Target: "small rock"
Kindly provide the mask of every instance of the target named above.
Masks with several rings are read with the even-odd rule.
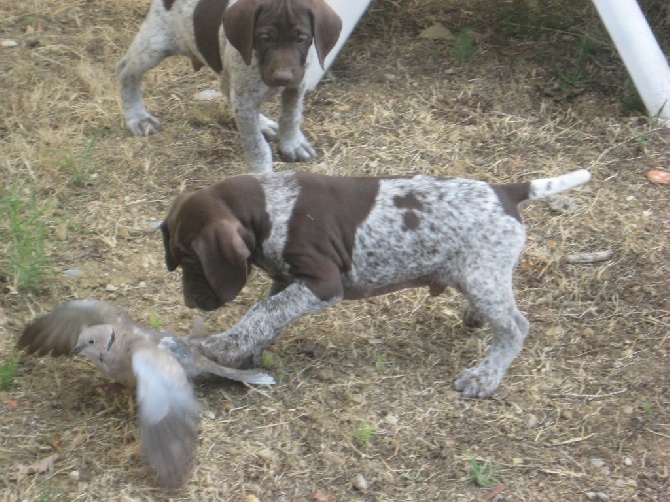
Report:
[[[63,275],[70,277],[79,277],[83,275],[84,274],[81,270],[75,269],[67,269],[63,271]]]
[[[456,38],[450,31],[450,30],[440,23],[435,23],[434,25],[422,31],[419,35],[420,38],[425,38],[435,40],[441,39],[442,40],[452,40]]]
[[[527,424],[529,428],[533,428],[537,426],[539,422],[539,420],[537,416],[533,414],[530,414],[528,417]]]
[[[257,452],[257,455],[267,461],[273,461],[276,457],[276,453],[269,448],[265,448]]]
[[[245,502],[260,502],[258,498],[254,495],[248,494],[250,495],[246,495],[243,500]]]
[[[368,484],[364,477],[359,473],[354,478],[352,482],[353,487],[360,491],[366,491],[368,488]]]
[[[0,46],[3,47],[9,48],[18,46],[18,42],[17,42],[14,40],[4,39],[0,41]]]
[[[634,411],[634,407],[630,405],[625,405],[623,408],[623,413],[626,414],[632,414]]]
[[[202,91],[197,92],[192,98],[196,101],[210,101],[216,99],[221,96],[221,92],[215,89],[207,89]]]
[[[570,197],[566,195],[555,195],[547,199],[547,202],[550,208],[556,212],[563,213],[575,211],[578,207],[577,203]]]
[[[628,456],[624,456],[623,459],[623,461],[624,465],[629,466],[633,465],[633,460],[632,458]]]
[[[149,227],[153,229],[159,229],[162,223],[162,220],[156,220],[149,223]]]
[[[390,413],[386,415],[385,420],[388,424],[392,425],[396,425],[398,422],[398,416],[391,413]]]
[[[561,410],[561,415],[564,419],[568,420],[573,418],[573,414],[571,410],[570,410],[565,409]]]
[[[609,501],[609,497],[607,494],[600,492],[587,492],[586,495],[589,500],[605,501]]]
[[[65,224],[58,224],[55,229],[54,234],[57,240],[62,241],[66,241],[67,239],[67,225]]]
[[[385,73],[384,75],[384,79],[387,81],[394,81],[396,78],[397,77],[393,74],[389,73]]]
[[[215,413],[211,410],[204,410],[202,413],[202,414],[205,418],[213,420],[214,418],[215,420]]]
[[[76,481],[79,480],[80,474],[81,473],[77,470],[74,470],[67,474],[71,479]]]
[[[606,463],[602,460],[598,458],[594,458],[590,459],[590,464],[594,467],[599,468],[604,466],[605,464]]]
[[[334,374],[332,370],[328,369],[321,369],[316,372],[316,374],[317,378],[322,381],[328,381],[333,379],[335,375]]]
[[[118,287],[110,283],[105,286],[105,290],[108,291],[113,292],[118,290]]]

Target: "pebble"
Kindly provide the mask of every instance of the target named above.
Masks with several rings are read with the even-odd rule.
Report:
[[[243,500],[245,502],[260,502],[258,498],[254,495],[253,495],[249,494],[251,495],[246,495]]]
[[[79,480],[80,474],[81,473],[77,470],[74,470],[67,474],[73,480]]]
[[[196,101],[210,101],[216,99],[221,96],[221,92],[215,89],[205,89],[194,94],[193,99]]]
[[[202,413],[203,416],[207,418],[212,420],[215,419],[215,414],[213,411],[209,410],[204,410]]]
[[[391,413],[390,412],[387,416],[386,414],[385,420],[388,424],[392,425],[396,425],[398,422],[398,416]]]
[[[55,229],[54,234],[57,240],[62,241],[66,241],[68,236],[67,228],[67,224],[58,224]]]
[[[564,195],[555,195],[546,200],[549,206],[549,207],[556,212],[563,213],[575,211],[578,207],[577,203],[571,197]]]
[[[118,289],[118,287],[110,283],[105,286],[105,290],[110,292],[117,291]]]
[[[586,497],[590,500],[604,501],[608,501],[610,499],[608,495],[604,493],[600,492],[587,492]]]
[[[269,448],[265,448],[257,452],[257,455],[267,461],[272,461],[277,457],[276,453]]]
[[[63,271],[63,275],[70,277],[79,277],[83,275],[83,271],[76,269],[67,269]]]
[[[590,459],[590,464],[594,467],[599,468],[604,466],[605,464],[606,463],[602,460],[598,458],[594,458]]]
[[[359,473],[354,478],[352,482],[354,488],[355,488],[360,491],[364,491],[368,489],[368,484],[366,480],[363,476],[363,475]]]
[[[530,414],[528,417],[527,424],[529,428],[533,428],[537,426],[539,422],[539,420],[537,416],[533,414]]]
[[[624,456],[623,459],[623,461],[624,465],[629,466],[630,466],[633,464],[633,460],[632,458],[628,456]]]
[[[149,223],[149,227],[153,229],[159,229],[162,223],[162,220],[156,220]]]

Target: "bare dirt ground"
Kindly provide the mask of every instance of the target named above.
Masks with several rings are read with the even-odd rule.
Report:
[[[28,211],[31,189],[48,233],[44,252],[56,271],[39,293],[18,287],[9,258],[13,245],[6,214],[0,224],[0,364],[20,356],[15,378],[0,393],[0,500],[70,500],[377,501],[472,501],[670,500],[669,264],[669,187],[646,181],[647,170],[670,168],[670,130],[659,129],[638,107],[626,73],[589,2],[543,2],[427,0],[375,0],[324,82],[306,101],[304,130],[318,149],[318,160],[304,165],[277,164],[277,170],[300,168],[331,174],[437,174],[503,182],[550,176],[586,166],[594,176],[591,184],[567,193],[568,210],[555,210],[544,200],[524,208],[529,240],[514,282],[519,303],[531,322],[530,336],[493,400],[467,400],[451,389],[454,376],[482,356],[490,339],[489,329],[469,330],[459,321],[462,301],[455,292],[432,298],[425,289],[343,304],[290,325],[265,361],[279,382],[271,388],[252,388],[228,381],[195,386],[204,409],[194,477],[178,493],[161,492],[139,454],[133,391],[107,391],[104,377],[83,362],[19,355],[13,345],[26,322],[68,299],[96,298],[116,303],[139,320],[187,334],[195,313],[183,306],[179,274],[165,271],[160,234],[154,227],[180,190],[198,188],[246,170],[230,107],[223,100],[203,102],[192,99],[197,91],[217,86],[212,73],[192,71],[187,59],[171,59],[149,74],[145,85],[148,109],[164,120],[165,131],[147,139],[130,136],[120,112],[114,69],[144,17],[148,0],[31,0],[1,3],[0,38],[19,42],[16,47],[0,47],[0,161],[5,201],[13,193]],[[268,281],[258,272],[237,300],[207,320],[213,333],[229,328],[267,290]],[[666,0],[642,1],[661,46],[670,51],[670,11]],[[50,471],[16,478],[16,466],[32,464],[55,453],[59,453]],[[612,259],[592,264],[567,264],[567,254],[610,250]],[[454,35],[435,40],[417,36],[438,21]],[[471,467],[484,467],[478,484]],[[74,269],[84,274],[73,277],[62,273]]]

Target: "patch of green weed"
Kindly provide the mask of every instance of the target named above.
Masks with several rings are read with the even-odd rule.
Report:
[[[16,182],[4,192],[0,191],[0,225],[4,222],[9,244],[6,257],[7,261],[8,275],[12,277],[16,288],[40,293],[46,286],[47,281],[54,275],[53,265],[45,253],[45,243],[48,236],[48,232],[45,220],[54,203],[53,199],[49,199],[44,203],[40,203],[37,198],[34,187],[24,182]],[[4,229],[0,226],[0,232]]]
[[[489,487],[498,484],[496,477],[495,477],[498,471],[498,467],[488,461],[481,463],[472,457],[469,462],[471,479],[479,486],[484,487]]]
[[[149,325],[151,328],[158,329],[162,328],[164,324],[164,320],[158,316],[153,314],[151,314],[149,320]]]
[[[14,380],[19,363],[19,358],[11,356],[0,366],[0,388],[5,391],[9,390],[11,382]]]
[[[579,71],[568,71],[557,65],[555,68],[555,75],[560,89],[565,91],[578,86],[584,85],[592,81],[592,79],[585,76]]]
[[[533,5],[524,0],[515,0],[511,2],[503,2],[497,0],[496,5],[497,16],[499,21],[499,25],[503,33],[509,37],[529,38],[533,38],[539,35],[543,29],[556,30],[565,30],[569,25],[569,19],[556,10],[553,6],[547,7],[543,1],[539,0]]]
[[[356,443],[360,446],[367,446],[370,442],[375,432],[371,425],[366,422],[361,422],[357,428],[354,434],[354,439]]]
[[[97,138],[95,135],[88,143],[83,153],[77,158],[68,153],[60,165],[68,170],[71,176],[68,184],[79,187],[87,186],[92,180],[98,169],[98,165],[92,161],[92,152]]]
[[[452,53],[457,62],[461,65],[468,61],[477,48],[477,45],[470,29],[466,27],[457,38],[454,48],[452,49]]]

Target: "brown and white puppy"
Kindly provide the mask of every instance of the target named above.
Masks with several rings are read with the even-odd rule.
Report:
[[[304,173],[275,173],[232,177],[198,191],[179,195],[161,226],[167,267],[171,271],[182,267],[184,300],[189,307],[213,310],[234,299],[243,287],[253,265],[265,270],[274,281],[269,297],[255,304],[232,330],[202,340],[203,352],[223,365],[234,366],[246,363],[274,341],[282,327],[298,317],[324,309],[344,299],[361,299],[410,287],[428,286],[432,295],[440,294],[448,285],[460,290],[470,302],[464,320],[469,325],[491,322],[494,336],[490,351],[477,366],[462,371],[455,381],[455,388],[467,396],[488,397],[495,391],[508,367],[520,350],[528,330],[528,322],[517,308],[511,280],[526,237],[518,206],[522,202],[552,195],[587,182],[591,175],[584,169],[556,177],[506,185],[492,185],[481,181],[418,176],[403,178],[334,177]]]
[[[223,94],[228,96],[233,108],[238,129],[244,143],[246,159],[252,172],[272,172],[272,151],[266,140],[278,139],[280,155],[287,161],[306,161],[315,157],[314,149],[300,130],[305,89],[304,76],[307,65],[319,63],[323,68],[325,58],[337,42],[341,29],[341,19],[323,0],[161,0],[152,0],[149,12],[133,42],[118,66],[123,107],[128,126],[134,134],[145,135],[162,130],[161,122],[146,110],[143,101],[141,83],[144,73],[158,65],[165,58],[176,54],[190,57],[195,69],[207,65],[219,75]],[[260,113],[261,104],[277,90],[281,91],[281,114],[278,124]]]

